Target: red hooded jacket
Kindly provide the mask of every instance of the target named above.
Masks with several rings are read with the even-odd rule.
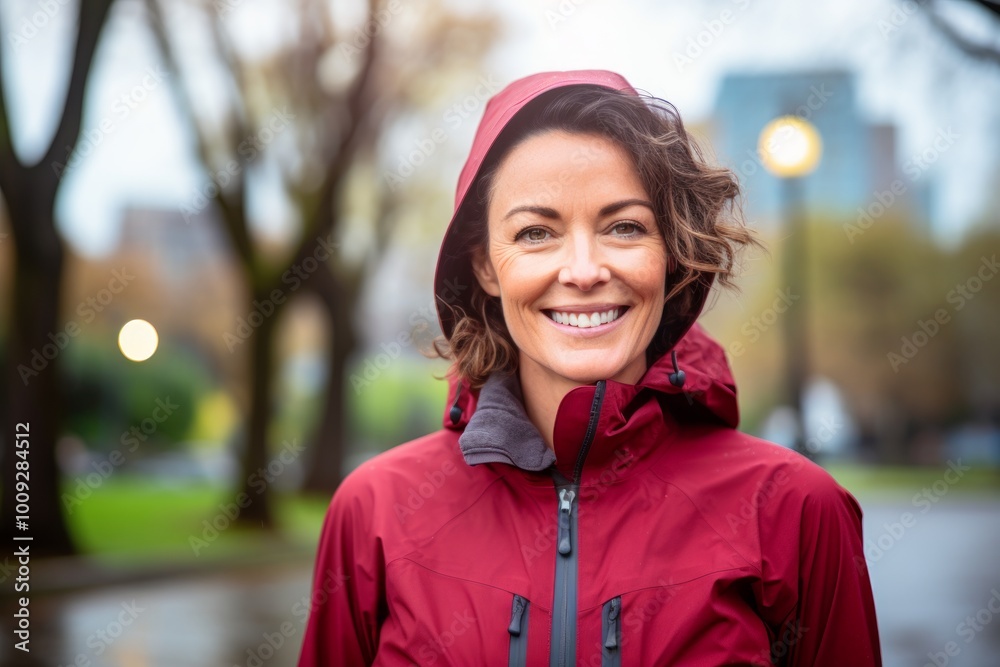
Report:
[[[555,420],[553,452],[526,416],[517,376],[494,376],[477,392],[452,379],[443,429],[372,458],[348,476],[331,501],[319,547],[310,614],[299,667],[449,665],[611,665],[867,667],[881,664],[874,606],[863,552],[860,507],[826,472],[799,454],[739,432],[735,385],[721,348],[695,322],[697,310],[661,334],[673,338],[635,386],[607,380],[573,389],[562,400]],[[463,201],[489,147],[519,109],[546,90],[576,83],[592,83],[634,92],[623,79],[609,72],[583,72],[541,74],[513,83],[490,102],[459,184],[455,216],[442,246],[435,286],[440,301],[461,297],[469,275],[453,245]],[[439,307],[443,331],[452,331],[447,309]]]

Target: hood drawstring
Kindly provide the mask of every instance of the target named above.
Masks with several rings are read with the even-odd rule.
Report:
[[[459,405],[462,389],[462,383],[460,380],[456,386],[456,392],[454,402],[449,412],[449,417],[453,425],[457,425],[461,419],[463,412]]]
[[[686,375],[684,371],[679,369],[676,350],[672,350],[671,355],[674,371],[668,377],[671,384],[676,387],[682,388],[686,379]]]

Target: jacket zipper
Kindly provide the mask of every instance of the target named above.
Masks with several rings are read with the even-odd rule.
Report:
[[[557,530],[557,551],[555,569],[555,586],[552,619],[552,640],[550,644],[550,665],[557,667],[568,667],[576,665],[576,653],[578,582],[578,494],[584,462],[595,437],[605,390],[605,380],[597,382],[589,417],[588,426],[574,468],[572,480],[567,479],[557,471],[552,471],[558,499]]]
[[[621,667],[621,653],[620,649],[621,639],[621,623],[620,619],[621,609],[621,597],[617,596],[604,604],[602,615],[602,633],[603,641],[601,667]]]
[[[510,637],[509,659],[508,663],[509,667],[527,667],[528,627],[529,603],[525,597],[514,594],[511,617],[508,629]]]

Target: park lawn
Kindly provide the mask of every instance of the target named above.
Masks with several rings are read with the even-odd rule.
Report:
[[[226,515],[225,506],[232,513],[235,494],[230,488],[208,484],[170,484],[121,475],[107,480],[88,497],[66,509],[70,530],[81,553],[91,555],[106,561],[140,564],[184,565],[219,560],[253,560],[275,553],[294,551],[309,553],[314,550],[329,499],[277,494],[273,497],[277,526],[276,531],[264,531],[234,524]]]
[[[1000,468],[975,467],[967,471],[957,468],[951,472],[948,464],[920,467],[867,466],[850,463],[832,463],[824,466],[836,480],[850,492],[858,496],[873,497],[910,498],[928,488],[943,497],[940,491],[955,497],[1000,495]]]

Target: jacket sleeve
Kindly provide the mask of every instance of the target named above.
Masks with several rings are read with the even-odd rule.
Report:
[[[373,492],[360,480],[357,471],[344,481],[334,496],[328,509],[320,539],[308,607],[308,618],[298,665],[304,667],[354,666],[371,665],[374,661],[384,607],[384,556],[372,522]]]
[[[779,501],[764,508],[759,514],[762,548],[762,570],[765,586],[765,603],[773,615],[771,654],[774,664],[785,667],[880,667],[882,663],[874,603],[862,543],[862,511],[856,500],[824,471],[810,462],[804,462],[794,476],[793,490]]]

